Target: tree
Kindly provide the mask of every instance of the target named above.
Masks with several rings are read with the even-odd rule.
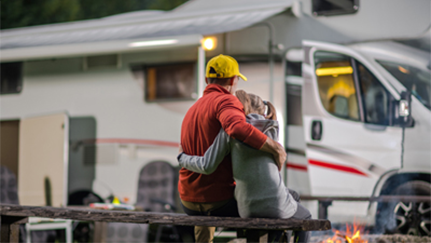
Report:
[[[155,1],[153,0],[152,2],[151,0],[146,2],[148,2],[148,9],[168,10],[174,9],[175,8],[180,5],[181,5],[187,1],[188,0],[165,0],[159,1],[161,0]]]
[[[5,29],[56,23],[98,18],[128,12],[134,11],[155,9],[162,10],[170,10],[186,2],[188,0],[98,0],[2,0],[0,4],[1,10],[1,23],[0,28]]]

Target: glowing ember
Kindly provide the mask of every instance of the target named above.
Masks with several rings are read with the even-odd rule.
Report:
[[[354,223],[353,226],[346,225],[346,232],[341,232],[337,230],[334,230],[334,236],[331,238],[326,239],[328,240],[321,242],[324,243],[368,243],[368,240],[362,239],[361,238],[361,230],[363,233],[363,227],[359,226],[359,224]]]

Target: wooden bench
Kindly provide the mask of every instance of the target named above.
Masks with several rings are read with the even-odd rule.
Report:
[[[136,223],[170,225],[195,226],[211,226],[237,229],[237,234],[238,238],[246,238],[248,242],[267,242],[268,232],[273,230],[312,231],[331,230],[331,225],[328,220],[316,219],[307,220],[289,219],[244,218],[219,217],[207,216],[189,216],[184,214],[170,213],[141,212],[137,211],[103,210],[73,207],[66,207],[62,208],[54,207],[42,207],[0,204],[1,224],[1,237],[0,242],[18,242],[19,230],[19,224],[27,223],[27,217],[39,217],[69,219],[84,221],[110,222]]]

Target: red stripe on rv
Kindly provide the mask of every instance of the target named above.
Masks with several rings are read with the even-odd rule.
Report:
[[[334,164],[324,162],[313,160],[309,160],[309,164],[326,168],[335,170],[351,173],[359,175],[366,176],[368,175],[354,168],[346,166]]]
[[[91,143],[99,144],[108,143],[129,144],[135,144],[152,145],[174,147],[178,148],[179,147],[179,143],[173,142],[154,140],[135,139],[131,139],[111,138],[100,138],[96,139],[87,140],[84,142]]]
[[[286,167],[287,165],[287,168],[295,169],[298,170],[307,171],[308,169],[306,165],[291,163],[292,162],[287,162]]]

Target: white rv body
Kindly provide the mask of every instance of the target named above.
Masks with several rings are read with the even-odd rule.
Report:
[[[403,138],[401,126],[383,126],[351,121],[333,116],[327,112],[320,101],[319,92],[314,85],[316,76],[313,61],[303,65],[304,79],[287,76],[286,82],[290,85],[295,85],[302,88],[303,126],[288,125],[288,145],[290,151],[288,160],[292,165],[292,175],[296,169],[308,171],[311,194],[332,197],[367,197],[380,195],[380,189],[388,177],[396,174],[411,173],[419,173],[429,177],[431,156],[430,148],[431,118],[430,110],[417,99],[413,97],[412,110],[416,126],[405,129],[405,137]],[[355,44],[348,47],[326,43],[305,41],[304,46],[309,52],[303,51],[305,59],[312,60],[314,51],[322,51],[333,52],[350,56],[365,65],[378,79],[385,88],[397,99],[404,88],[401,83],[386,71],[377,61],[386,60],[402,64],[408,64],[429,72],[426,64],[429,60],[426,52],[417,50],[394,42],[382,42]],[[362,220],[370,224],[374,223],[375,205],[364,202],[339,202],[335,201],[329,209],[333,221],[345,221]],[[312,129],[311,125],[313,120],[321,120],[323,125],[322,141],[313,141],[310,133]],[[289,185],[295,188],[299,180],[293,180],[289,180]],[[298,134],[304,134],[305,141],[301,140],[297,141]],[[294,54],[287,53],[287,57],[296,61]],[[352,208],[356,209],[352,216]],[[301,166],[309,164],[307,168]],[[299,151],[305,151],[302,155]]]
[[[281,128],[281,141],[288,151],[287,184],[304,195],[321,196],[371,196],[380,195],[387,182],[401,174],[424,174],[428,179],[430,174],[430,110],[413,96],[411,106],[415,126],[406,128],[404,140],[400,126],[379,126],[337,118],[326,111],[320,101],[313,60],[313,52],[320,50],[344,54],[360,62],[373,74],[397,102],[405,87],[376,61],[382,59],[411,65],[429,72],[429,52],[419,51],[391,41],[376,41],[392,39],[399,40],[419,39],[429,43],[430,15],[430,2],[401,0],[360,1],[358,12],[353,14],[333,16],[313,16],[311,0],[295,1],[227,1],[214,5],[211,0],[189,1],[172,12],[132,14],[85,22],[1,31],[2,49],[1,62],[23,62],[23,83],[21,93],[1,95],[1,121],[18,120],[55,113],[65,113],[69,118],[68,170],[66,195],[81,190],[90,190],[104,198],[112,194],[131,203],[136,202],[139,173],[143,166],[152,161],[167,161],[175,167],[183,115],[201,94],[204,87],[204,60],[221,53],[234,56],[239,60],[241,72],[250,80],[239,84],[239,88],[273,101],[279,113]],[[190,99],[147,102],[145,74],[133,71],[136,65],[154,65],[187,62],[194,64],[196,75],[196,93]],[[334,202],[329,208],[329,219],[333,222],[351,222],[355,218],[373,225],[377,205],[366,202]],[[115,65],[96,68],[89,67],[88,58],[102,55],[116,55]],[[321,141],[311,140],[311,125],[314,120],[321,120],[324,129]],[[199,41],[204,36],[212,36],[218,39],[217,49],[204,52]],[[282,44],[285,49],[274,49],[275,63],[272,71],[268,64],[268,40],[275,44]],[[176,39],[174,44],[131,48],[132,43]],[[304,75],[287,73],[289,62],[301,65]],[[162,29],[171,35],[152,36],[147,29]],[[317,202],[304,202],[317,217]],[[290,106],[292,98],[302,104],[302,110],[295,106]],[[122,33],[133,37],[121,39],[113,33]],[[142,38],[130,35],[135,31],[142,31]],[[186,33],[171,32],[176,28],[191,31]],[[270,83],[273,83],[273,97],[270,97]],[[98,39],[98,33],[107,39]]]

